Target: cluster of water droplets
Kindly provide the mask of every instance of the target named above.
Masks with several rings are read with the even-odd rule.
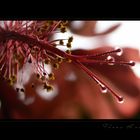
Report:
[[[106,85],[100,84],[100,87],[101,93],[106,94],[104,93],[108,93],[109,89],[105,86]],[[124,103],[124,98],[121,96],[117,96],[119,97],[116,97],[117,102],[121,104]]]
[[[99,80],[95,78],[96,81],[100,87],[100,89],[101,93],[105,94],[109,92],[112,92],[108,87],[99,81]],[[113,93],[118,103],[122,104],[123,102],[124,104],[124,98],[122,96],[116,95],[118,94]]]
[[[115,63],[115,58],[113,56],[109,55],[108,55],[106,59],[106,60],[109,66],[110,65],[114,65]],[[119,48],[117,48],[115,49],[119,51],[117,52],[116,53],[117,56],[121,56],[123,54],[123,50]]]

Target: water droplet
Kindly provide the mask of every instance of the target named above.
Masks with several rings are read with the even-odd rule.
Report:
[[[116,53],[116,55],[121,56],[123,52],[123,49],[121,48],[117,48],[115,49],[119,51]]]
[[[107,93],[108,89],[103,85],[100,85],[101,89],[102,94],[103,93]]]
[[[131,66],[135,66],[135,62],[133,61],[129,61],[129,63]]]
[[[108,63],[108,65],[114,65],[115,59],[115,58],[111,56],[107,56],[107,59],[106,59]]]
[[[117,98],[117,102],[121,104],[124,103],[124,98],[121,96],[120,96]]]

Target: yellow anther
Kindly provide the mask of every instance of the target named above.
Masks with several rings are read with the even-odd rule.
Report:
[[[63,33],[67,32],[66,31],[66,27],[62,26],[61,28],[60,26],[60,31]]]
[[[71,48],[71,43],[69,41],[67,44],[67,48]]]
[[[16,75],[12,75],[11,78],[11,80],[15,83],[17,79]]]
[[[17,76],[13,75],[8,79],[7,80],[9,85],[12,86],[13,86],[16,81],[16,77]]]
[[[44,63],[46,64],[50,64],[51,59],[50,61],[50,59],[45,59]]]
[[[42,76],[41,79],[43,81],[46,79],[45,76]]]
[[[8,84],[11,86],[13,86],[14,83],[11,78],[9,79],[8,80]]]
[[[56,70],[57,69],[59,68],[59,64],[58,63],[54,63],[53,66]]]
[[[73,40],[73,37],[71,37],[73,36],[69,37],[68,41],[70,44]]]
[[[56,59],[58,63],[62,63],[63,62],[63,58],[59,57],[56,58]]]
[[[69,58],[64,59],[67,61],[65,62],[71,63],[73,61]]]
[[[48,90],[46,91],[48,92],[54,89],[53,88],[51,85],[44,83],[44,89]]]
[[[50,73],[49,75],[48,73],[49,80],[55,80],[55,78],[54,73]]]
[[[60,40],[59,43],[60,45],[64,45],[64,44],[63,40]]]
[[[71,54],[71,50],[66,50],[67,55],[68,54]]]

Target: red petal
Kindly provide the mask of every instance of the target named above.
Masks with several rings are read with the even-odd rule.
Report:
[[[97,36],[106,35],[113,32],[119,27],[120,27],[121,24],[118,24],[114,25],[102,32],[97,32],[96,30],[96,26],[98,22],[96,21],[83,21],[84,23],[83,27],[79,28],[81,29],[75,29],[72,25],[70,21],[69,27],[72,32],[79,35],[86,36]]]

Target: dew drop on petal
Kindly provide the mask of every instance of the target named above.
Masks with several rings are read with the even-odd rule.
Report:
[[[107,93],[108,89],[103,85],[100,85],[101,92],[103,93]]]
[[[121,48],[115,48],[120,51],[116,53],[117,56],[121,56],[123,53],[123,49]]]
[[[124,103],[124,98],[121,96],[120,96],[117,98],[117,102],[121,104]]]
[[[129,61],[129,63],[131,66],[135,66],[135,62],[133,61]]]
[[[106,59],[108,63],[108,65],[114,65],[115,59],[115,58],[111,56],[107,56],[107,59]],[[112,64],[112,62],[113,62],[113,63]]]

